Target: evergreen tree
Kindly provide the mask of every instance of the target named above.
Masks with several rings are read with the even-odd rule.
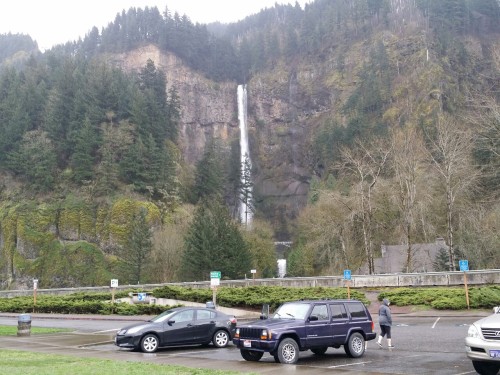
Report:
[[[224,165],[220,148],[216,141],[213,141],[207,144],[202,158],[197,164],[195,174],[194,199],[194,203],[203,198],[210,196],[223,196],[224,191],[225,175]]]
[[[217,199],[212,199],[201,202],[197,209],[192,223],[185,238],[185,248],[182,258],[182,270],[185,280],[203,280],[209,278],[210,271],[216,270],[221,271],[222,275],[230,279],[236,279],[241,278],[248,273],[252,266],[251,256],[247,245],[239,231],[237,224],[232,221],[226,207]]]
[[[246,209],[244,222],[247,223],[248,219],[254,211],[253,201],[252,199],[253,183],[251,175],[251,163],[248,155],[245,155],[244,161],[242,167],[241,181],[240,190],[240,198],[242,202]]]
[[[97,134],[97,130],[91,125],[89,120],[85,119],[84,123],[77,135],[75,149],[72,158],[73,177],[75,181],[79,182],[79,183],[93,179],[94,154],[97,147],[97,142],[96,138]]]
[[[136,283],[140,283],[144,268],[152,249],[152,236],[151,229],[147,221],[147,211],[145,208],[141,208],[138,212],[134,214],[131,221],[126,245],[124,247],[121,254],[121,258],[125,279],[134,284]]]
[[[10,165],[12,170],[26,178],[31,188],[36,191],[48,191],[52,189],[55,183],[56,169],[56,155],[54,147],[46,132],[38,130],[26,132],[23,137],[19,150],[11,152],[8,156]]]
[[[167,104],[167,116],[166,135],[169,140],[176,142],[178,137],[178,128],[181,115],[180,112],[180,100],[177,89],[174,86],[169,89]]]

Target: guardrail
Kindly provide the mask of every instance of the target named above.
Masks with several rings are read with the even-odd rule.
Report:
[[[377,287],[421,287],[444,286],[455,286],[464,285],[464,272],[457,271],[453,272],[409,273],[368,275],[351,275],[350,287],[356,288]],[[302,277],[255,279],[227,280],[220,280],[220,287],[268,286],[299,287],[344,287],[346,283],[342,276],[324,276],[320,277]],[[500,284],[500,269],[476,270],[466,272],[467,285],[489,285]],[[203,281],[154,284],[120,285],[115,290],[128,290],[132,289],[146,291],[169,285],[196,288],[210,288],[211,284],[209,280]],[[37,295],[49,294],[60,295],[81,292],[110,292],[110,286],[65,288],[55,289],[37,289]],[[6,290],[0,291],[0,298],[6,298],[27,295],[32,295],[33,291],[29,290]]]

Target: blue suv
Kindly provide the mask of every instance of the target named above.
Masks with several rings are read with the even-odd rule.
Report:
[[[269,352],[278,363],[293,364],[298,361],[300,351],[310,350],[317,355],[323,355],[329,347],[338,348],[342,345],[347,355],[351,357],[361,357],[365,352],[365,341],[374,340],[376,335],[372,318],[367,308],[362,302],[355,300],[301,300],[282,304],[271,317],[263,315],[260,320],[238,325],[232,342],[239,348],[243,358],[248,361],[259,361],[265,352]]]

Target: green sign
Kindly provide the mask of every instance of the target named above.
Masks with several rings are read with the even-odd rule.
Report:
[[[210,274],[210,278],[213,279],[213,278],[220,279],[221,277],[221,272],[219,271],[211,271]]]

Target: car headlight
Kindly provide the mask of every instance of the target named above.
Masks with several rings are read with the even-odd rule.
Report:
[[[143,329],[144,326],[135,326],[137,327],[133,327],[125,331],[127,332],[125,333],[132,334],[139,332],[142,328]]]
[[[261,333],[260,339],[263,340],[271,340],[272,336],[272,335],[271,331],[266,330],[268,329],[263,329]]]
[[[469,327],[468,332],[468,337],[476,338],[480,338],[480,333],[478,328],[473,324]]]

